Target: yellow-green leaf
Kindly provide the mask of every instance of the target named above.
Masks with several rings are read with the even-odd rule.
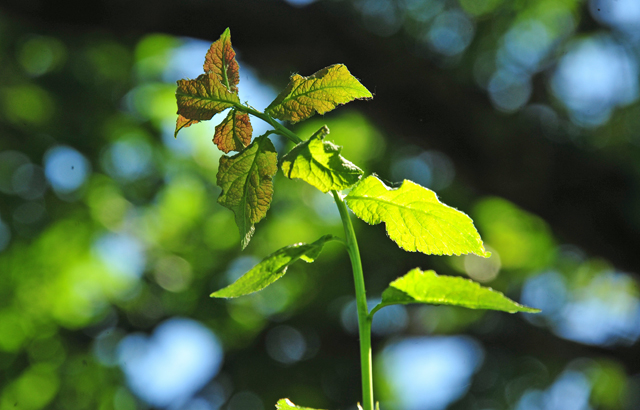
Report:
[[[250,121],[249,115],[235,110],[231,110],[223,121],[215,127],[215,132],[213,140],[214,144],[221,150],[226,153],[233,151],[241,151],[250,143],[253,130]]]
[[[293,403],[288,399],[284,398],[286,399],[281,399],[277,402],[276,407],[277,410],[316,410],[316,409],[298,406]]]
[[[275,118],[295,123],[307,119],[316,113],[323,114],[334,109],[341,104],[345,104],[356,99],[372,98],[372,94],[353,76],[343,64],[337,64],[325,68],[308,77],[304,77],[296,74],[292,76],[289,84],[267,108],[265,112]]]
[[[227,298],[232,298],[241,296],[256,292],[265,288],[283,276],[290,265],[301,259],[307,262],[313,262],[320,253],[325,243],[337,239],[331,235],[326,235],[311,244],[303,243],[299,243],[285,247],[273,253],[265,258],[258,264],[233,283],[230,285],[211,294],[210,297]]]
[[[483,309],[503,311],[511,313],[520,312],[536,313],[540,310],[521,305],[506,297],[502,293],[481,285],[471,280],[460,277],[448,276],[440,276],[431,270],[422,272],[419,268],[415,268],[402,277],[394,280],[383,293],[381,303],[373,309],[372,314],[384,306],[396,304],[421,303],[430,304],[459,306],[474,309]]]
[[[228,91],[226,87],[219,82],[213,75],[203,74],[194,80],[179,80],[176,95],[178,107],[178,114],[186,119],[199,121],[206,120],[210,120],[214,115],[227,109],[239,102],[238,96]]]
[[[177,121],[176,122],[176,126],[174,134],[174,138],[175,136],[176,138],[178,133],[181,129],[189,127],[194,124],[199,122],[198,120],[194,120],[188,119],[182,116],[183,115],[178,115]]]
[[[297,178],[301,179],[326,193],[331,190],[341,190],[352,186],[360,179],[363,171],[340,155],[341,147],[323,140],[329,132],[328,127],[324,126],[309,139],[299,144],[282,158],[282,171],[290,179]]]
[[[232,47],[230,37],[230,31],[228,27],[216,42],[212,44],[205,57],[204,69],[205,73],[214,75],[229,91],[238,94],[237,84],[239,83],[239,67],[235,57],[236,54]]]
[[[485,250],[482,241],[470,218],[465,214],[440,202],[434,192],[406,179],[398,189],[391,189],[376,177],[369,176],[358,183],[346,197],[347,204],[355,214],[369,224],[385,223],[387,232],[390,238],[406,251],[418,251],[426,254],[447,255],[457,255],[471,253],[486,257],[491,255]]]
[[[277,154],[273,145],[266,135],[258,138],[243,151],[231,157],[221,156],[217,176],[217,184],[223,189],[217,202],[233,211],[235,215],[235,219],[240,231],[242,249],[246,247],[254,232],[254,224],[260,221],[265,215],[270,206],[273,193],[272,177],[277,171]]]

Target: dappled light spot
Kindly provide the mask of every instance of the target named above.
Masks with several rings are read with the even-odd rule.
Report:
[[[565,370],[555,381],[549,388],[544,391],[531,389],[526,391],[524,395],[519,400],[515,408],[517,410],[537,410],[541,409],[550,410],[590,410],[589,399],[591,388],[589,381],[583,373],[573,370]]]
[[[21,46],[18,53],[18,60],[26,72],[32,76],[40,76],[61,66],[67,58],[67,51],[65,45],[59,40],[53,37],[41,36],[29,36]]]
[[[170,59],[175,49],[180,46],[181,40],[173,36],[155,33],[147,35],[140,40],[136,46],[134,53],[135,60],[134,69],[139,79],[143,81],[149,81],[162,79],[163,75],[167,68],[167,63]],[[171,82],[176,80],[166,81]]]
[[[609,346],[617,344],[632,345],[640,336],[640,301],[634,294],[638,292],[631,278],[625,274],[609,272],[597,276],[583,288],[575,290],[569,302],[565,306],[558,322],[555,327],[555,332],[562,337],[584,343]]]
[[[136,410],[138,407],[138,402],[128,390],[124,387],[120,386],[116,390],[113,396],[113,408],[120,410]]]
[[[532,277],[525,282],[522,288],[521,299],[523,304],[535,303],[542,312],[537,315],[526,315],[525,318],[534,323],[544,323],[545,318],[552,320],[559,316],[566,302],[568,289],[565,278],[557,272],[553,271],[548,271]]]
[[[86,196],[88,204],[91,210],[91,214],[94,220],[102,224],[108,229],[112,231],[117,231],[124,219],[126,214],[133,208],[131,203],[125,199],[120,191],[116,186],[114,181],[107,177],[94,175],[91,181],[90,187]]]
[[[89,162],[86,159],[79,151],[67,146],[57,146],[48,150],[44,155],[45,174],[54,191],[59,194],[68,194],[80,188],[85,182],[91,171]]]
[[[546,56],[552,45],[552,39],[544,24],[540,20],[531,19],[516,23],[504,36],[502,47],[498,49],[497,56],[499,63],[515,74],[520,70],[522,74],[530,73],[536,71],[542,61]]]
[[[355,6],[359,9],[362,17],[363,25],[369,30],[379,36],[386,37],[394,34],[401,28],[403,21],[403,17],[402,12],[395,1],[391,0],[360,0],[355,2]]]
[[[130,235],[122,234],[109,233],[102,236],[95,241],[93,247],[100,259],[116,273],[128,278],[140,278],[146,266],[146,258],[143,246],[138,239]]]
[[[491,252],[491,258],[485,258],[472,254],[464,256],[464,267],[465,271],[469,277],[479,282],[489,282],[495,279],[500,272],[501,264],[499,253],[490,247],[486,246],[487,252]]]
[[[32,334],[32,329],[29,322],[25,320],[24,316],[18,312],[12,309],[0,310],[0,351],[9,352],[14,352],[19,350]]]
[[[303,335],[296,329],[290,326],[282,325],[272,329],[267,333],[265,341],[267,352],[272,359],[284,364],[292,364],[301,360],[305,355],[307,348],[307,344]]]
[[[180,292],[186,290],[191,283],[192,279],[192,271],[191,264],[186,260],[180,257],[173,255],[161,257],[156,263],[154,271],[154,276],[158,284],[165,289],[172,292]]]
[[[109,175],[117,179],[125,181],[132,181],[142,177],[149,172],[151,164],[152,150],[148,143],[141,138],[134,135],[125,135],[123,138],[110,145],[102,155],[102,165]]]
[[[6,194],[16,194],[24,189],[21,176],[16,176],[17,171],[22,167],[30,164],[29,158],[23,153],[16,151],[2,151],[0,154],[0,192]]]
[[[127,378],[128,385],[136,395],[151,405],[164,407],[179,403],[188,399],[211,379],[219,370],[223,357],[220,345],[215,335],[198,322],[189,319],[175,318],[166,321],[159,325],[150,337],[137,333],[125,337],[120,343],[118,349],[119,362]]]
[[[568,46],[568,51],[560,60],[557,68],[552,77],[551,86],[553,91],[569,109],[573,120],[578,125],[590,127],[600,125],[609,119],[614,108],[626,105],[636,100],[638,96],[638,68],[637,63],[624,47],[608,36],[594,36],[586,39],[575,41]]]
[[[633,0],[590,0],[589,7],[592,16],[596,20],[633,36],[637,39],[637,35],[640,34],[640,2]]]
[[[640,300],[637,295],[637,285],[628,275],[617,272],[602,272],[597,274],[590,280],[583,283],[574,284],[555,272],[549,272],[529,278],[523,287],[522,303],[530,303],[533,299],[542,312],[540,317],[526,317],[533,323],[540,325],[548,325],[555,333],[564,338],[586,344],[607,346],[634,344],[640,337]]]
[[[509,71],[503,70],[497,70],[491,78],[488,85],[488,89],[491,101],[498,110],[506,112],[513,112],[518,110],[524,106],[528,101],[532,92],[532,87],[530,79],[528,76],[519,75]]]
[[[53,116],[55,105],[54,101],[46,90],[34,84],[23,84],[4,88],[1,94],[4,110],[4,114],[8,120],[17,126],[33,125],[36,126],[43,125],[49,121]]]
[[[108,84],[121,84],[128,80],[130,73],[132,62],[132,58],[131,51],[121,43],[104,39],[93,42],[85,48],[83,59],[86,65],[84,68],[83,75],[95,84],[100,86],[104,86]]]
[[[484,353],[480,345],[474,340],[468,337],[456,336],[452,337],[421,337],[407,338],[389,345],[380,354],[381,361],[385,379],[389,386],[392,394],[389,398],[395,405],[404,410],[442,410],[466,392],[469,386],[472,375],[476,372],[483,360]]]
[[[247,409],[256,410],[264,410],[264,406],[262,401],[259,396],[254,393],[250,391],[245,390],[237,393],[231,397],[228,403],[227,408],[229,410],[249,410]]]
[[[16,169],[12,177],[12,183],[15,193],[21,197],[30,200],[42,197],[47,189],[47,182],[44,174],[44,170],[40,167],[29,163],[25,163]]]
[[[22,408],[33,409],[37,409],[44,408],[55,396],[60,386],[60,380],[58,375],[54,366],[49,363],[39,363],[31,366],[23,373],[22,373],[11,387],[7,395],[3,397],[1,404],[2,408],[12,408],[3,401],[8,399],[9,403],[14,402],[20,404]]]
[[[445,6],[445,0],[407,0],[398,4],[405,7],[408,17],[422,23],[426,22],[441,13]]]
[[[435,51],[446,56],[454,56],[463,52],[469,45],[474,37],[475,29],[474,25],[470,18],[464,13],[458,10],[454,10],[444,12],[435,18],[425,39]]]
[[[42,203],[38,202],[25,202],[14,209],[13,215],[13,219],[16,223],[24,225],[28,225],[35,224],[42,221],[46,214],[46,209]]]
[[[481,16],[489,13],[495,10],[499,6],[503,3],[503,0],[480,0],[482,1],[474,0],[459,0],[460,5],[464,10],[472,15],[477,16]]]
[[[284,0],[288,3],[295,7],[303,7],[313,3],[318,0]]]
[[[545,268],[554,260],[556,253],[556,245],[550,229],[544,220],[519,208],[508,201],[501,198],[494,197],[481,200],[475,206],[471,214],[486,243],[497,251],[500,255],[502,267],[506,269],[540,269]]]
[[[105,366],[112,367],[118,365],[118,346],[120,342],[126,335],[125,331],[117,328],[107,328],[97,335],[97,336],[94,340],[92,348],[93,354],[99,363]]]
[[[416,147],[410,147],[401,151],[398,158],[393,161],[391,168],[391,175],[395,181],[410,180],[430,189],[437,191],[447,188],[453,182],[455,175],[455,168],[453,163],[447,155],[439,151],[431,150],[427,151],[423,151]]]

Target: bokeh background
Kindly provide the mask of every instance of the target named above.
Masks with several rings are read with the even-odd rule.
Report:
[[[231,282],[269,253],[291,243],[314,240],[327,233],[342,234],[339,217],[330,197],[277,174],[273,204],[248,248],[242,253],[232,213],[217,204],[216,170],[220,154],[211,142],[215,120],[190,127],[174,139],[176,79],[198,76],[207,47],[229,26],[241,66],[240,97],[263,110],[294,73],[309,75],[327,65],[342,62],[376,95],[373,101],[357,102],[293,127],[304,138],[326,123],[347,158],[386,181],[413,180],[436,191],[444,202],[471,214],[493,257],[433,257],[403,252],[386,237],[383,227],[356,222],[372,304],[389,282],[414,267],[473,278],[543,312],[538,315],[510,314],[428,306],[388,307],[374,321],[375,389],[383,410],[631,410],[640,408],[640,105],[639,101],[640,3],[636,0],[363,0],[91,1],[3,0],[0,4],[0,409],[108,409],[269,410],[282,397],[314,408],[354,410],[360,395],[358,352],[352,278],[346,253],[339,245],[328,245],[315,264],[295,264],[284,278],[259,294],[230,301],[209,299],[209,293]],[[289,148],[286,141],[275,138],[280,153]],[[255,136],[267,130],[255,119]]]

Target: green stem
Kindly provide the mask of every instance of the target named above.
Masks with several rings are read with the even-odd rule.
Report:
[[[371,332],[371,317],[368,312],[365,287],[360,255],[356,237],[349,215],[347,208],[343,200],[336,191],[331,191],[340,213],[345,232],[348,253],[351,261],[355,285],[358,319],[360,343],[361,367],[361,373],[363,397],[363,410],[373,410],[373,390],[372,367]]]
[[[345,232],[347,249],[351,262],[355,285],[360,344],[362,389],[363,393],[363,410],[373,410],[373,389],[372,366],[371,331],[372,316],[368,312],[364,279],[360,255],[356,237],[346,205],[338,192],[331,191],[340,213]],[[297,135],[278,122],[269,115],[256,110],[250,107],[238,103],[233,105],[239,110],[259,118],[268,123],[274,128],[276,133],[282,135],[297,144],[303,141]]]
[[[239,103],[233,105],[239,110],[247,113],[261,119],[271,125],[275,129],[277,133],[284,136],[296,144],[297,144],[303,141],[294,133],[278,122],[269,115],[261,112],[252,108]]]

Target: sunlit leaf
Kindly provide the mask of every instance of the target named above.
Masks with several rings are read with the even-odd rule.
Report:
[[[226,298],[232,298],[241,296],[256,292],[265,288],[283,276],[286,272],[288,267],[299,259],[303,259],[307,262],[313,262],[320,253],[325,243],[336,239],[331,235],[327,235],[310,244],[300,243],[285,247],[275,252],[268,256],[232,284],[211,294],[211,297]]]
[[[323,114],[332,110],[341,104],[345,104],[356,99],[372,98],[372,94],[352,75],[344,65],[336,64],[325,68],[308,77],[304,77],[296,74],[292,76],[289,84],[267,108],[266,113],[277,119],[289,121],[295,123],[307,119],[316,113]]]
[[[230,31],[228,27],[216,42],[212,44],[205,57],[204,70],[207,74],[213,74],[229,91],[237,94],[238,91],[237,86],[239,82],[239,67],[235,57],[235,52],[232,47],[230,37]]]
[[[240,103],[237,95],[228,91],[215,77],[207,74],[203,74],[194,80],[178,80],[178,87],[176,93],[178,108],[178,114],[189,120],[210,120],[216,114],[232,107],[234,103]]]
[[[357,216],[370,224],[385,222],[388,236],[402,248],[408,251],[417,251],[427,254],[448,255],[474,253],[480,256],[489,257],[490,253],[485,251],[482,241],[470,218],[465,214],[440,202],[434,192],[406,179],[398,189],[391,189],[374,176],[369,176],[356,185],[346,198],[347,204]]]
[[[540,310],[521,305],[511,300],[499,292],[462,277],[440,276],[431,270],[425,271],[415,268],[402,277],[394,280],[383,293],[381,303],[374,309],[373,313],[382,307],[395,304],[423,303],[429,304],[458,306],[475,309],[484,309],[504,311],[510,313],[521,312],[536,313]]]
[[[221,150],[226,153],[233,151],[241,151],[250,143],[253,130],[250,121],[249,115],[235,110],[231,110],[223,121],[215,127],[215,132],[213,142]]]
[[[301,179],[326,193],[331,190],[341,190],[350,187],[356,183],[364,172],[340,155],[341,147],[337,146],[330,142],[322,140],[330,131],[325,125],[308,140],[299,144],[282,158],[282,171],[290,179],[297,178]]]
[[[174,138],[175,136],[176,138],[178,133],[181,129],[189,127],[194,124],[199,122],[198,120],[194,120],[188,119],[182,116],[183,115],[178,115],[177,121],[176,122],[176,126],[174,134]]]
[[[272,177],[277,171],[277,154],[273,145],[266,135],[258,138],[243,151],[231,157],[221,156],[217,176],[217,184],[222,188],[222,192],[218,199],[219,203],[235,212],[235,219],[240,231],[242,248],[246,247],[254,232],[254,224],[260,221],[265,215],[270,206],[273,193]]]
[[[317,410],[315,409],[298,406],[293,403],[288,399],[281,399],[277,402],[276,407],[276,409],[279,410]]]

